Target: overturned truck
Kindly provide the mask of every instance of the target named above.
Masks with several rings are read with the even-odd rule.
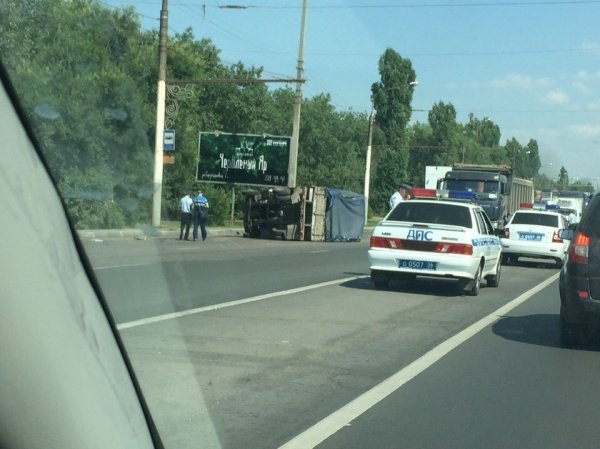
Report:
[[[364,195],[339,189],[328,189],[321,187],[307,187],[292,189],[285,187],[275,187],[266,189],[252,189],[244,192],[244,228],[246,237],[261,238],[278,238],[288,240],[333,241],[358,241],[362,236],[365,221],[364,212]]]

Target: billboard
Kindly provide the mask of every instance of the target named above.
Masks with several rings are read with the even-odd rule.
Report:
[[[199,132],[199,161],[196,174],[197,181],[217,183],[227,183],[259,185],[286,186],[288,181],[288,170],[290,146],[290,137],[280,136],[238,134],[214,132]]]

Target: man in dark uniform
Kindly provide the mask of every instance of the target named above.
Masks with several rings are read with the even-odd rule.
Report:
[[[202,190],[198,190],[197,195],[193,200],[194,207],[193,210],[193,240],[196,241],[198,237],[198,227],[200,224],[201,231],[202,241],[205,241],[207,236],[206,225],[208,218],[208,213],[209,203],[207,198],[203,194]]]

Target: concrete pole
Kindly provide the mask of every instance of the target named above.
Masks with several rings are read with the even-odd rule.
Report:
[[[168,0],[162,0],[162,6],[160,18],[159,41],[159,57],[158,76],[157,97],[156,120],[154,162],[153,187],[152,225],[156,227],[160,226],[161,220],[162,180],[163,176],[163,139],[165,119],[166,87],[166,70],[168,17],[167,4]]]
[[[370,184],[370,169],[371,163],[372,141],[373,115],[372,112],[369,117],[368,132],[368,141],[366,159],[366,163],[364,185],[365,209],[365,226],[368,216],[368,207]]]
[[[288,173],[288,187],[292,188],[296,187],[297,164],[298,154],[299,138],[300,116],[302,97],[301,87],[302,85],[304,36],[307,0],[303,0],[301,19],[300,35],[298,56],[296,82],[295,99],[293,115],[293,123],[292,136],[290,144],[289,166]]]

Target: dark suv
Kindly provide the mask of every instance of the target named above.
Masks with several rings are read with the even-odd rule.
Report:
[[[571,240],[566,261],[560,273],[559,289],[561,302],[560,315],[560,331],[561,343],[568,346],[582,342],[596,324],[600,324],[600,192],[594,195],[585,211],[581,220],[574,228],[559,231],[559,237]]]

